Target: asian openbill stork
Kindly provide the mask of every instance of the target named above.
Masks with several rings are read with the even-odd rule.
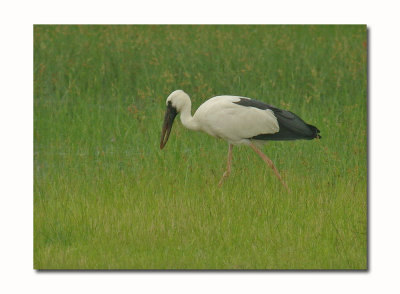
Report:
[[[305,123],[300,117],[289,111],[279,109],[275,107],[253,99],[237,96],[217,96],[209,99],[200,106],[192,117],[191,112],[191,101],[188,95],[183,90],[176,90],[169,95],[166,101],[167,108],[165,114],[161,137],[160,150],[165,146],[169,137],[175,117],[179,112],[182,123],[186,128],[197,131],[202,131],[212,136],[226,140],[229,144],[227,164],[227,168],[218,185],[222,185],[224,179],[228,177],[231,171],[232,150],[234,145],[249,145],[273,170],[275,174],[286,188],[289,190],[272,161],[253,143],[258,142],[265,142],[271,140],[291,140],[304,139],[309,140],[322,137],[318,134],[320,131],[315,126]]]

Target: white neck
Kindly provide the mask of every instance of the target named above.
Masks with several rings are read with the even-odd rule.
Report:
[[[191,114],[191,101],[189,100],[190,101],[186,102],[182,109],[180,113],[180,118],[182,123],[186,128],[197,131],[199,128],[198,124]]]

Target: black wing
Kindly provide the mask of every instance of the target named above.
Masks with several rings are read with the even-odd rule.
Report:
[[[305,123],[302,119],[293,113],[289,111],[279,109],[275,107],[259,101],[248,98],[243,97],[237,102],[233,102],[236,104],[247,107],[253,107],[264,110],[269,109],[273,112],[277,119],[279,126],[279,132],[272,134],[260,134],[255,136],[247,139],[266,140],[290,140],[305,139],[310,140],[316,138],[322,138],[319,134],[320,132],[315,126]]]

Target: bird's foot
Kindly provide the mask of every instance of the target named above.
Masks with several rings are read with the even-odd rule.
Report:
[[[288,193],[291,193],[291,191],[287,185],[282,179],[281,181],[283,185],[286,189]]]
[[[225,171],[221,179],[218,184],[219,187],[221,187],[225,179],[225,178],[229,177],[230,173],[230,171],[228,170],[226,171]]]

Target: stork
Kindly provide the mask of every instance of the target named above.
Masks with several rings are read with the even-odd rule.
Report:
[[[227,167],[218,185],[221,186],[224,180],[229,176],[231,172],[232,150],[234,145],[248,145],[258,154],[267,165],[271,167],[275,174],[289,192],[289,189],[271,160],[259,149],[255,143],[264,143],[270,140],[292,140],[303,139],[310,140],[316,138],[321,138],[320,132],[315,126],[305,123],[300,117],[289,111],[279,109],[275,107],[250,98],[238,96],[218,96],[211,98],[202,104],[192,117],[191,112],[191,101],[189,96],[183,90],[176,90],[169,95],[166,101],[167,108],[165,113],[161,136],[160,149],[164,148],[168,140],[172,128],[173,122],[177,114],[180,113],[181,122],[188,129],[196,131],[202,131],[212,136],[223,139],[228,142],[229,146],[228,150]]]

